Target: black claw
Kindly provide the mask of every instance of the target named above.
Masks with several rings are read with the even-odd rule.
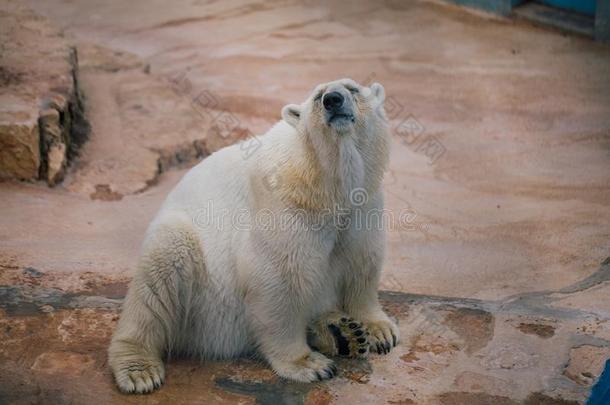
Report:
[[[344,323],[348,322],[348,319],[344,317],[343,317],[339,320]]]
[[[380,344],[378,343],[377,342],[376,347],[378,354],[381,354],[382,352],[382,348]]]
[[[391,344],[388,342],[386,342],[384,346],[388,353],[391,349]]]
[[[393,347],[396,347],[397,343],[397,337],[393,334],[392,333],[393,343]]]
[[[354,322],[350,322],[352,323],[349,323],[348,327],[351,329],[356,329],[358,326],[358,324]]]
[[[333,377],[337,374],[338,371],[336,366],[334,364],[330,366],[330,372],[331,370],[330,376]]]
[[[357,329],[354,333],[355,336],[360,336],[364,334],[363,330],[359,329],[358,331]]]
[[[366,353],[367,349],[366,348],[362,348],[358,350],[358,353],[362,354]]]
[[[321,381],[322,379],[323,381],[323,379],[322,375],[318,372],[316,370],[316,373],[317,379]]]
[[[360,343],[365,343],[366,341],[367,340],[363,337],[361,337],[357,339],[357,342]]]

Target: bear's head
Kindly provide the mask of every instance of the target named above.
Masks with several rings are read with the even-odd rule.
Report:
[[[362,86],[348,78],[318,85],[308,99],[300,105],[290,104],[284,107],[282,111],[282,118],[289,124],[301,132],[316,134],[332,137],[328,140],[334,141],[338,137],[349,135],[358,136],[364,136],[379,129],[385,129],[386,121],[383,105],[385,94],[383,86],[376,82],[369,87]]]
[[[390,138],[387,119],[383,107],[385,92],[382,85],[375,83],[368,87],[362,86],[350,79],[342,79],[317,86],[308,99],[300,105],[292,104],[285,106],[282,111],[283,120],[293,127],[305,140],[306,150],[310,150],[315,155],[315,159],[305,159],[309,161],[315,160],[316,164],[309,169],[300,169],[301,173],[318,173],[317,177],[323,177],[338,180],[342,195],[348,195],[352,189],[364,187],[369,193],[378,189],[389,159],[389,148]]]

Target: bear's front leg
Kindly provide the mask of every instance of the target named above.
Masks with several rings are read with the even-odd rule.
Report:
[[[382,228],[378,229],[358,229],[348,234],[343,242],[344,246],[340,251],[344,253],[337,258],[337,265],[345,270],[344,288],[342,294],[343,310],[353,318],[361,320],[368,332],[369,350],[381,354],[386,354],[399,343],[399,332],[397,324],[387,316],[380,305],[377,292],[384,254],[385,236]]]
[[[399,332],[397,324],[387,316],[381,307],[378,301],[376,287],[376,283],[375,286],[362,286],[366,290],[360,290],[360,297],[346,300],[346,312],[355,318],[361,319],[364,326],[368,333],[369,351],[381,354],[385,354],[389,353],[391,349],[397,345],[399,341]],[[353,293],[358,290],[352,290]]]
[[[377,283],[374,279],[361,279],[354,283],[350,283],[344,296],[344,306],[345,310],[350,316],[361,320],[368,333],[369,351],[381,354],[385,354],[389,353],[391,349],[397,345],[399,341],[399,332],[397,324],[389,318],[382,308],[378,300],[377,289]]]

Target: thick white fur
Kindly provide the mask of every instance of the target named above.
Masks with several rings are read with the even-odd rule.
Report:
[[[254,143],[233,145],[214,153],[188,172],[168,197],[147,231],[138,268],[127,295],[122,314],[109,349],[109,362],[119,388],[124,392],[148,392],[161,385],[164,377],[163,356],[167,353],[192,355],[207,359],[226,359],[254,352],[262,354],[279,376],[305,382],[331,377],[335,370],[330,359],[310,349],[306,341],[306,325],[329,311],[339,311],[363,322],[369,330],[371,346],[389,344],[398,337],[397,327],[381,309],[377,296],[377,287],[384,254],[384,234],[382,229],[346,226],[356,213],[383,208],[381,181],[387,163],[389,136],[383,111],[384,89],[379,83],[366,88],[347,78],[318,86],[304,104],[285,106],[282,112],[283,119]],[[332,90],[341,91],[353,104],[355,123],[336,128],[326,123],[318,95]],[[354,203],[350,198],[355,189],[368,195],[363,205]],[[255,223],[255,218],[266,217],[265,226]],[[293,226],[278,226],[281,220],[290,222]],[[277,224],[269,226],[272,217]],[[252,145],[259,145],[252,154]]]

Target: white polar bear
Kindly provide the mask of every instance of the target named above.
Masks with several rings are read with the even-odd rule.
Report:
[[[365,356],[369,348],[385,354],[398,342],[398,327],[380,308],[377,291],[385,244],[383,227],[357,223],[357,216],[383,210],[381,183],[389,153],[389,134],[383,109],[384,89],[379,83],[367,88],[347,78],[318,86],[304,104],[284,106],[281,121],[257,140],[255,152],[245,142],[217,151],[188,172],[171,193],[148,228],[138,268],[129,289],[120,320],[109,349],[109,363],[121,392],[147,393],[160,386],[164,378],[163,356],[173,353],[208,359],[227,359],[251,353],[261,354],[279,376],[305,383],[333,377],[337,371],[332,361],[322,353]]]

